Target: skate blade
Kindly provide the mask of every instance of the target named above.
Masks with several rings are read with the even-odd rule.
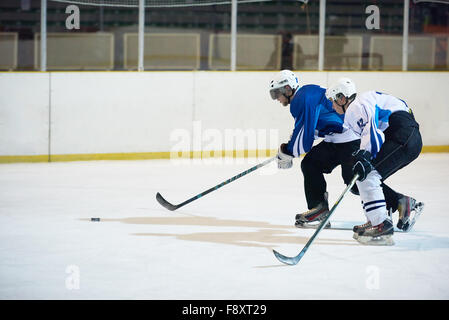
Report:
[[[369,245],[386,246],[390,246],[395,244],[393,239],[391,235],[377,236],[379,237],[360,236],[358,234],[357,238],[353,238],[356,240],[360,243],[364,245]]]
[[[316,229],[320,225],[321,221],[309,222],[303,222],[301,223],[297,221],[296,220],[295,227],[299,228],[308,229]],[[328,229],[331,228],[331,224],[329,221],[324,228],[324,229]]]
[[[422,212],[424,207],[424,203],[422,202],[418,202],[420,203],[416,203],[414,209],[412,210],[413,216],[413,217],[408,220],[405,224],[401,224],[399,221],[397,227],[403,231],[404,232],[410,232],[418,219]]]

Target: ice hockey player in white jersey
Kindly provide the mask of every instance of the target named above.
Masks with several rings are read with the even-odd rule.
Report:
[[[398,228],[406,231],[410,230],[415,220],[411,218],[411,214],[416,214],[422,210],[423,204],[410,197],[396,192],[382,182],[387,178],[417,158],[422,148],[422,140],[417,123],[411,110],[404,101],[388,94],[372,91],[357,94],[355,85],[350,78],[341,78],[338,82],[327,90],[326,95],[333,103],[333,108],[340,114],[344,114],[344,123],[349,127],[361,138],[360,150],[353,153],[354,162],[353,173],[360,175],[357,184],[366,218],[368,223],[354,227],[354,239],[364,244],[390,245],[394,244],[392,237],[394,230],[392,218],[388,213],[388,209],[392,212],[399,211]],[[386,207],[388,202],[390,208]]]
[[[284,106],[290,106],[290,112],[294,120],[294,128],[290,140],[286,143],[281,144],[277,155],[278,167],[282,169],[292,168],[292,159],[301,155],[307,153],[301,162],[301,167],[304,177],[304,186],[306,199],[309,211],[295,215],[295,226],[302,227],[315,223],[325,218],[329,212],[325,179],[323,174],[332,172],[337,166],[341,166],[343,180],[347,185],[353,179],[351,154],[359,149],[360,139],[351,129],[343,127],[344,117],[338,114],[333,110],[331,101],[326,98],[325,94],[326,90],[320,86],[311,84],[300,86],[297,76],[291,70],[281,70],[269,84],[269,91],[272,99],[278,101]],[[315,138],[325,138],[319,144],[313,145]]]

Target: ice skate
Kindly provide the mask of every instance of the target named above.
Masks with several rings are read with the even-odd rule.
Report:
[[[315,207],[301,214],[297,214],[295,218],[295,226],[300,228],[315,227],[324,219],[325,219],[329,212],[328,200],[328,195],[327,191],[324,195],[324,201],[320,203]],[[330,222],[324,227],[326,228],[330,228]]]
[[[417,219],[420,215],[424,207],[424,203],[420,202],[416,202],[414,198],[402,195],[401,196],[398,201],[398,205],[399,219],[397,225],[397,227],[405,232],[409,232],[411,230]]]
[[[355,225],[353,228],[354,233],[353,238],[356,239],[357,239],[358,235],[358,233],[372,226],[371,222],[369,221],[366,222],[366,223],[359,225]],[[391,221],[392,219],[392,212],[391,207],[388,211],[388,216]]]
[[[365,230],[370,227],[372,226],[370,221],[367,222],[363,224],[354,226],[353,229],[354,233],[353,238],[356,239],[358,238],[358,233]]]
[[[391,220],[387,219],[378,225],[365,228],[367,229],[361,230],[354,234],[354,239],[361,243],[365,245],[394,245],[394,241],[392,237],[394,233],[394,227]]]

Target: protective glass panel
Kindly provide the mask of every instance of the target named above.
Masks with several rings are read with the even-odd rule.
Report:
[[[0,70],[13,70],[17,69],[18,59],[18,32],[0,32]]]
[[[34,70],[34,33],[39,31],[40,27],[40,12],[41,0],[1,0],[0,5],[0,70],[12,71],[19,70]]]
[[[449,1],[415,1],[410,1],[409,24],[408,61],[408,70],[449,70],[449,18]]]
[[[146,33],[144,37],[144,70],[156,70],[160,69],[173,70],[196,70],[200,68],[200,33]],[[133,70],[137,69],[138,63],[138,33],[124,33],[124,68],[128,70]]]
[[[378,2],[368,1],[356,1],[345,0],[336,2],[327,0],[326,11],[325,52],[324,57],[324,70],[381,70],[402,69],[402,46],[384,39],[395,39],[402,36],[403,28],[403,0],[395,0]]]

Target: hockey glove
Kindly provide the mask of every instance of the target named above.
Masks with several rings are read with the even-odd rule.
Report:
[[[289,155],[287,149],[287,144],[283,143],[279,148],[277,156],[278,169],[288,169],[292,167],[293,163],[292,161],[293,157],[294,156]]]
[[[354,161],[354,165],[352,169],[354,174],[358,174],[359,176],[358,180],[360,181],[364,181],[369,173],[372,171],[373,167],[371,163],[371,154],[369,151],[363,150],[358,150],[352,154]]]

